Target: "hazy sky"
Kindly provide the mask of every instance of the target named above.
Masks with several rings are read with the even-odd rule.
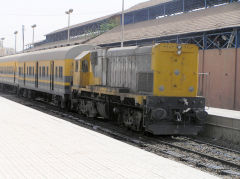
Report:
[[[22,49],[22,25],[25,25],[25,44],[32,43],[32,30],[31,25],[36,24],[37,26],[35,29],[35,41],[43,40],[45,38],[44,35],[50,32],[67,26],[67,16],[64,12],[70,8],[74,8],[74,11],[71,15],[71,25],[75,24],[96,18],[113,13],[121,11],[122,0],[2,0],[0,7],[0,38],[5,37],[4,44],[5,47],[14,47],[14,31],[18,30],[17,43],[17,48],[18,50]],[[126,9],[138,3],[143,2],[148,0],[125,0],[125,9]]]

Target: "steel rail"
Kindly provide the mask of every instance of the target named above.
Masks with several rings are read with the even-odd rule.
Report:
[[[225,160],[221,159],[208,155],[206,155],[206,154],[191,150],[192,149],[185,148],[181,146],[177,145],[175,145],[171,143],[161,140],[152,140],[155,141],[155,144],[161,144],[166,145],[171,147],[176,148],[180,150],[192,153],[200,156],[206,158],[210,159],[214,161],[219,162],[226,165],[236,168],[240,169],[240,165],[238,164],[233,163]]]

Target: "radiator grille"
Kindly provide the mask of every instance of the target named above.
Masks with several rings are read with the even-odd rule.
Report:
[[[141,72],[140,71],[137,75],[137,86],[138,92],[145,92],[149,93],[153,92],[153,73]]]

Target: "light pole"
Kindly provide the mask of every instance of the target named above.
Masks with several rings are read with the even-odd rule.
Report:
[[[34,28],[36,28],[36,24],[35,24],[31,26],[33,30],[32,42],[32,46],[34,43]]]
[[[2,49],[4,46],[3,45],[3,41],[6,39],[3,37],[1,39],[2,45]]]
[[[69,10],[65,12],[68,16],[68,43],[70,40],[70,15],[73,11],[73,9],[69,9]]]
[[[17,37],[18,31],[16,31],[14,32],[15,38],[15,55],[16,53],[16,49]]]
[[[122,27],[121,34],[122,32],[121,37],[121,47],[125,46],[124,45],[124,0],[122,0]]]
[[[22,25],[22,36],[23,48],[22,46],[23,50],[22,50],[24,53],[24,45],[25,47],[24,40],[24,35],[25,27],[26,26]]]

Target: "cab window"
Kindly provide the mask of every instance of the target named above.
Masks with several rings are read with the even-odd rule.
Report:
[[[88,61],[87,60],[83,60],[82,63],[82,72],[88,72]]]

